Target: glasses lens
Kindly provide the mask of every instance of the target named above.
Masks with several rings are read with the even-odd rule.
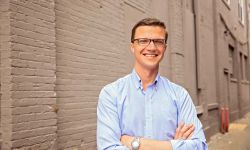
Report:
[[[165,44],[165,39],[155,39],[153,40],[155,45],[158,46],[164,46]]]
[[[145,47],[149,45],[152,40],[154,44],[154,45],[158,47],[163,47],[165,44],[165,39],[152,39],[144,38],[141,38],[133,40],[138,42],[138,45],[142,46],[146,46]]]
[[[143,39],[138,39],[138,44],[142,46],[148,45],[150,43],[150,39],[145,39],[147,38]]]

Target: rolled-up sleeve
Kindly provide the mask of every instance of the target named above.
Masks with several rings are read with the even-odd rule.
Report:
[[[206,150],[208,149],[207,146],[206,142],[199,139],[193,139],[191,140],[172,140],[170,141],[172,145],[173,149],[174,150]]]
[[[128,148],[122,145],[120,141],[121,135],[121,130],[119,126],[119,119],[116,106],[115,98],[115,94],[110,85],[103,88],[100,93],[99,98],[97,109],[97,144],[98,150],[129,150]]]
[[[183,122],[186,124],[190,124],[190,123],[194,124],[195,128],[194,133],[191,138],[190,140],[170,140],[171,144],[172,144],[173,150],[207,150],[208,148],[206,142],[205,136],[202,127],[202,125],[198,117],[197,116],[196,109],[189,94],[188,93],[184,88],[181,93],[182,93],[178,99],[179,99],[178,104],[179,116],[178,123]]]

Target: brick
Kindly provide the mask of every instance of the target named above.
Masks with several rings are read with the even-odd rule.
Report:
[[[56,62],[55,57],[46,56],[32,53],[30,52],[29,52],[13,51],[12,50],[11,57],[11,58],[16,59],[27,60],[41,62],[54,64],[55,66]]]
[[[55,41],[55,37],[48,35],[39,33],[32,31],[29,29],[30,30],[19,28],[21,27],[15,28],[17,27],[12,27],[11,31],[11,35],[17,35],[22,36],[26,38],[30,38],[35,40],[39,40],[44,42],[53,43]]]
[[[18,115],[14,115],[13,118],[12,122],[13,124],[32,121],[44,120],[55,119],[56,117],[56,113],[54,112],[44,112],[42,113],[41,112],[37,113],[23,114]]]
[[[39,97],[37,98],[46,97],[56,97],[56,93],[53,91],[16,91],[12,92],[12,97],[13,99],[18,98],[34,98]]]
[[[69,116],[75,115],[84,114],[88,113],[89,114],[97,112],[96,111],[96,109],[94,108],[88,108],[76,109],[72,109],[68,110],[62,109],[59,108],[58,116],[59,115],[61,115],[66,116],[64,117],[71,115]]]
[[[13,145],[14,149],[15,150],[21,149],[20,148],[24,150],[37,149],[45,149],[43,150],[53,148],[55,143],[56,138],[56,134],[50,134],[48,135],[42,136],[38,136],[31,138],[20,139],[13,141]]]
[[[96,142],[92,139],[95,139],[95,134],[96,134],[95,130],[90,130],[92,131],[86,131],[85,133],[81,133],[69,135],[61,137],[59,139],[62,143],[66,143],[68,141],[67,137],[71,139],[72,139],[72,141],[76,140],[80,140],[85,143],[89,142],[86,140],[90,140],[86,137],[91,137],[92,141],[91,139],[90,142],[93,142],[91,141]],[[87,135],[89,136],[86,136]]]
[[[50,84],[54,84],[56,80],[56,78],[55,77],[51,78],[52,77],[35,76],[23,76],[19,75],[17,76],[13,76],[12,78],[12,82],[15,83],[23,83],[25,80],[25,82],[38,83]]]
[[[31,1],[33,0],[29,0],[27,1],[11,1],[15,4],[20,5],[25,7],[36,11],[43,14],[49,15],[53,15],[54,13],[53,9],[50,9],[53,8],[54,4],[52,3],[46,7],[44,7],[37,2]],[[47,8],[48,6],[52,6],[49,8]]]
[[[70,101],[70,103],[65,103],[67,102],[60,104],[57,105],[62,109],[66,110],[75,109],[89,108],[93,108],[97,106],[97,102],[90,102],[88,101],[84,102],[86,101],[82,102],[83,101],[78,102],[74,102]]]
[[[16,75],[29,76],[33,76],[48,77],[55,77],[55,71],[51,70],[39,69],[25,68],[21,68],[13,67],[11,71],[11,74]]]
[[[48,126],[50,127],[39,128],[31,130],[26,130],[14,132],[13,133],[12,137],[14,141],[15,140],[27,138],[38,136],[53,134],[54,134],[57,129],[57,127],[55,126]]]
[[[55,68],[55,65],[50,63],[35,61],[35,59],[29,58],[28,60],[26,59],[13,59],[12,62],[12,67],[19,67],[28,68],[39,69],[37,68],[52,70]],[[19,57],[28,57],[28,56],[32,57],[32,55],[35,56],[32,54],[26,54],[26,56],[23,55]]]
[[[13,124],[13,132],[15,132],[25,130],[31,130],[39,128],[52,126],[56,126],[57,120],[56,118],[52,119],[40,120],[36,121],[24,122],[16,124]]]
[[[96,123],[92,124],[85,124],[81,126],[72,128],[68,128],[61,130],[63,129],[59,129],[58,131],[58,135],[59,137],[61,136],[65,136],[73,134],[75,134],[88,131],[91,130],[95,130],[96,128]]]
[[[58,128],[59,130],[63,130],[69,128],[76,128],[82,125],[83,124],[92,124],[96,123],[96,119],[94,118],[95,119],[90,119],[78,121],[71,122],[63,123],[58,124]]]
[[[84,98],[88,99],[88,102],[96,102],[96,101],[98,98],[98,96],[93,96],[89,97],[91,96],[86,96],[82,97],[78,96],[79,97],[71,97],[69,101],[69,98],[65,97],[60,97],[56,99],[60,102],[56,103],[59,105],[62,104],[66,104],[75,103],[82,102],[83,97]]]
[[[72,140],[67,142],[61,143],[58,144],[58,149],[64,149],[73,150],[71,149],[75,150],[73,149],[79,149],[76,147],[79,147],[77,146],[81,144],[81,140]]]
[[[37,55],[49,56],[54,57],[55,57],[56,54],[53,48],[54,47],[47,48],[43,47],[39,47],[35,46],[16,43],[12,45],[11,46],[11,47],[13,51],[24,52],[33,53]]]
[[[20,44],[24,44],[29,46],[33,46],[41,48],[47,48],[45,49],[55,48],[55,47],[54,43],[49,43],[42,41],[32,39],[21,36],[16,35],[12,35],[11,38],[11,42]]]
[[[53,91],[54,89],[54,84],[41,84],[37,83],[39,84],[35,83],[21,83],[17,84],[13,84],[12,89],[12,90],[17,91]]]
[[[36,18],[39,19],[49,22],[53,22],[52,23],[54,22],[54,17],[55,19],[54,15],[47,15],[43,13],[41,13],[33,8],[30,7],[30,9],[28,5],[24,5],[24,6],[19,3],[20,4],[15,3],[15,1],[12,1],[10,5],[10,7],[11,11],[18,12],[20,12],[26,15],[28,15]],[[17,0],[16,2],[18,2]]]
[[[91,119],[96,117],[96,113],[92,112],[93,113],[87,113],[83,115],[81,114],[77,114],[73,115],[66,113],[64,113],[63,117],[58,118],[58,123],[64,123],[78,121],[84,120]]]
[[[12,113],[14,115],[26,114],[35,113],[40,113],[53,112],[54,110],[53,106],[47,105],[35,105],[35,106],[19,107],[17,107],[13,108]]]

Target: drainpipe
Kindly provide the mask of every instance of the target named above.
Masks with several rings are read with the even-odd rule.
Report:
[[[220,97],[221,99],[220,92],[220,77],[219,64],[220,66],[219,62],[218,41],[218,26],[217,24],[219,20],[218,17],[219,19],[219,14],[217,10],[217,1],[213,1],[213,14],[214,22],[213,20],[214,32],[214,48],[215,60],[215,64],[218,64],[216,65],[215,66],[215,72],[216,86],[215,84],[216,92],[216,97],[217,101],[219,104],[218,106],[222,105],[221,104],[220,99],[221,101]]]
[[[196,74],[197,80],[196,85],[198,92],[199,93],[200,93],[202,88],[201,86],[200,69],[201,68],[199,59],[200,51],[200,43],[199,39],[200,31],[199,18],[200,14],[199,7],[199,0],[194,0],[194,16],[195,24],[194,22],[195,40],[195,54],[196,52],[195,58],[196,70]],[[198,103],[200,104],[200,102],[198,99]]]
[[[202,119],[203,117],[204,123],[203,121],[205,129],[209,129],[211,127],[208,121],[209,120],[208,113],[208,96],[205,82],[202,80],[202,76],[201,71],[202,71],[201,60],[201,44],[200,40],[201,28],[200,22],[201,12],[199,8],[200,8],[200,3],[203,1],[197,0],[193,0],[194,16],[194,20],[195,20],[194,24],[195,40],[195,55],[196,73],[196,77],[197,79],[196,84],[198,101],[199,108],[200,106],[203,111],[202,114],[203,115],[199,117]]]
[[[248,0],[246,0],[245,2],[246,6],[245,4],[246,8],[246,20],[247,34],[247,43],[248,57],[248,65],[247,63],[248,66],[246,67],[250,68],[250,52],[248,51],[250,51],[249,34],[250,34],[249,31],[249,12],[250,12],[248,4]],[[245,70],[249,72],[247,72],[248,78],[247,78],[249,82],[250,78],[250,70]],[[250,85],[249,87],[249,96],[250,94]],[[249,4],[250,6],[250,1]]]

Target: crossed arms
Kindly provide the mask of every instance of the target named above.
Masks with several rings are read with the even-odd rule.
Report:
[[[172,150],[172,146],[170,142],[168,141],[162,141],[149,139],[143,138],[141,138],[140,141],[140,150],[153,150],[151,149],[158,150]],[[177,129],[176,130],[175,136],[174,139],[177,140],[190,140],[192,135],[193,135],[194,131],[195,128],[193,124],[185,125],[183,124],[185,123],[181,123]],[[133,136],[126,135],[122,135],[121,139],[121,143],[130,149],[132,149],[131,147],[131,143],[134,138]]]
[[[156,140],[142,137],[141,140],[140,150],[174,150],[178,149],[179,150],[191,150],[195,149],[200,150],[207,150],[207,146],[205,142],[206,141],[204,135],[201,124],[196,115],[195,108],[189,95],[184,93],[186,95],[183,103],[178,109],[184,112],[189,112],[185,113],[180,112],[179,117],[183,119],[183,121],[189,125],[180,124],[176,130],[175,135],[173,139],[164,141],[160,140]],[[103,89],[101,93],[99,99],[97,110],[97,142],[98,150],[127,150],[131,149],[131,142],[134,137],[130,135],[123,135],[120,126],[120,119],[117,110],[117,104],[114,99],[114,95],[108,90]]]

